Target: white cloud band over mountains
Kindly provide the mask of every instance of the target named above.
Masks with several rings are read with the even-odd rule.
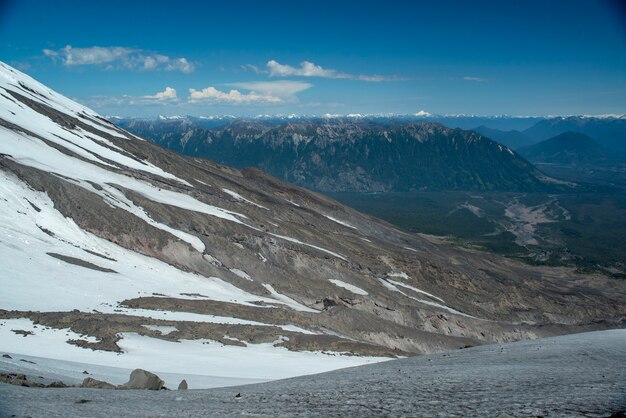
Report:
[[[185,99],[178,97],[176,89],[168,86],[163,90],[152,95],[136,96],[127,95],[117,96],[93,96],[88,99],[84,100],[85,104],[98,108],[105,106],[169,105],[180,105],[189,104],[202,105],[221,104],[236,105],[277,104],[298,102],[297,94],[312,87],[312,84],[298,81],[282,80],[278,81],[230,83],[226,85],[237,88],[224,91],[212,86],[199,90],[189,88],[189,96]]]
[[[169,56],[133,48],[113,46],[114,47],[104,47],[96,46],[84,48],[78,48],[68,45],[63,48],[56,50],[44,49],[43,54],[55,60],[60,60],[62,64],[68,67],[76,66],[95,65],[101,66],[108,70],[121,69],[140,71],[154,71],[158,70],[167,71],[179,71],[185,73],[192,73],[195,69],[195,65],[184,57],[176,58],[170,58]]]

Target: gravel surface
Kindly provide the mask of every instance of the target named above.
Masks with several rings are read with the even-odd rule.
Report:
[[[0,384],[0,415],[41,417],[70,416],[108,417],[115,416],[214,416],[237,415],[270,416],[487,416],[607,416],[626,409],[626,330],[602,331],[507,344],[491,345],[411,358],[268,383],[218,389],[158,392],[85,389],[36,389]]]

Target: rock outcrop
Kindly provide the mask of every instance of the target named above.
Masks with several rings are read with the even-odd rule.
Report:
[[[88,378],[85,378],[80,386],[84,388],[107,389],[116,389],[116,386],[112,384],[105,381],[98,380],[90,377],[86,377]]]
[[[159,390],[163,389],[164,385],[164,381],[162,380],[155,374],[142,369],[136,369],[131,372],[129,381],[122,386],[122,388],[127,389]]]

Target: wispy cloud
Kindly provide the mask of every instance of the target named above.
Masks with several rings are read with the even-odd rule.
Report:
[[[310,77],[316,77],[336,79],[351,79],[371,82],[392,81],[406,80],[396,76],[391,76],[356,74],[345,73],[332,69],[328,69],[309,61],[302,61],[298,67],[280,63],[274,60],[270,60],[266,64],[267,71],[262,71],[267,73],[271,77],[287,77],[291,76]],[[257,67],[248,64],[247,68],[255,69],[258,74],[260,72]]]
[[[240,66],[242,70],[247,71],[251,71],[257,74],[266,74],[269,72],[268,71],[261,69],[257,66],[250,64],[244,64]]]
[[[68,45],[65,47],[57,50],[45,49],[43,51],[44,55],[54,60],[57,60],[67,67],[93,65],[101,66],[107,70],[122,69],[140,71],[155,71],[159,70],[168,71],[179,71],[185,73],[192,73],[195,69],[195,65],[184,57],[172,58],[168,56],[139,49],[113,46],[114,47],[104,47],[96,46],[84,48],[76,48]]]
[[[486,78],[471,76],[466,76],[462,78],[464,79],[462,80],[478,82],[483,82],[488,80]]]
[[[190,96],[189,98],[191,102],[198,102],[203,101],[236,104],[258,104],[263,103],[270,104],[274,104],[297,101],[297,94],[313,86],[311,84],[302,82],[285,80],[283,81],[261,82],[252,82],[232,83],[228,85],[238,88],[227,91],[221,91],[212,86],[206,88],[201,90],[189,89]]]

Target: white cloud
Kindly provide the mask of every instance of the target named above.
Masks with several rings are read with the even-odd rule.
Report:
[[[157,93],[153,95],[143,96],[144,99],[160,101],[165,101],[176,100],[177,98],[177,94],[175,89],[170,87],[166,87],[164,91],[160,92],[157,92]]]
[[[278,81],[254,82],[242,82],[229,84],[234,87],[259,93],[278,97],[286,101],[294,99],[297,94],[312,87],[312,84],[304,82],[285,80]]]
[[[162,55],[157,54],[145,57],[142,61],[141,65],[141,69],[149,71],[151,70],[155,70],[161,65],[169,61],[169,57]]]
[[[331,69],[325,69],[320,66],[308,61],[304,61],[300,63],[300,67],[297,68],[289,65],[283,65],[274,60],[269,60],[266,65],[270,76],[278,76],[282,77],[289,76],[317,77],[330,78],[353,78],[353,75],[341,73]]]
[[[228,92],[225,92],[218,90],[214,87],[208,87],[199,91],[192,88],[189,90],[191,102],[205,101],[238,104],[267,103],[279,103],[283,101],[280,98],[269,95],[262,95],[254,92],[246,93],[241,93],[240,91],[233,89]]]
[[[178,58],[171,58],[165,55],[148,52],[143,50],[124,47],[104,47],[96,46],[84,48],[77,48],[67,45],[66,47],[56,50],[44,49],[43,54],[55,60],[59,60],[66,66],[100,65],[109,70],[118,69],[124,69],[140,71],[154,71],[158,70],[171,71],[179,71],[185,73],[189,73],[195,71],[195,66],[184,57]]]
[[[274,60],[271,60],[266,63],[267,71],[270,77],[286,77],[290,76],[313,77],[318,77],[336,79],[351,79],[371,82],[392,81],[399,81],[404,79],[394,76],[368,75],[361,75],[339,72],[332,69],[327,69],[308,61],[301,62],[299,67],[295,67],[280,63]],[[255,67],[248,64],[248,68],[257,68]]]
[[[165,67],[165,71],[180,71],[184,73],[192,73],[195,69],[195,65],[187,60],[186,58],[177,58],[169,61]]]
[[[79,65],[88,65],[110,63],[119,60],[127,60],[129,56],[135,52],[133,49],[121,47],[102,47],[80,48],[73,48],[69,45],[58,52],[64,57],[64,65],[68,66]]]
[[[272,104],[296,101],[297,99],[296,94],[311,87],[311,84],[302,82],[283,80],[285,81],[263,82],[252,82],[232,83],[231,86],[236,87],[240,90],[234,89],[227,92],[219,90],[211,86],[201,90],[189,89],[191,103],[201,101],[237,104],[246,104],[267,103]],[[243,93],[239,90],[249,91]]]

